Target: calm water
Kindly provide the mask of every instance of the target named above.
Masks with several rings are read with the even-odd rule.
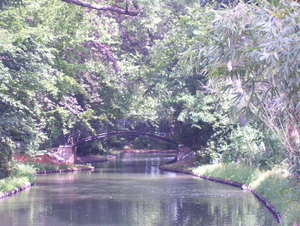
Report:
[[[101,164],[99,169],[91,172],[59,174],[38,176],[35,186],[14,196],[0,200],[0,226],[94,226],[98,225],[109,226],[189,226],[201,225],[206,226],[232,225],[259,226],[276,225],[276,222],[270,213],[249,193],[233,187],[196,178],[191,176],[161,171],[157,167],[163,161],[169,161],[173,157],[165,155],[126,155],[123,159],[113,162]]]

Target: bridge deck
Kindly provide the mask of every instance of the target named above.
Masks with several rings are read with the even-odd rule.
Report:
[[[138,136],[147,137],[164,141],[170,143],[174,143],[172,144],[178,145],[178,143],[174,141],[164,137],[151,134],[145,133],[136,132],[120,131],[121,132],[117,132],[105,133],[99,134],[95,136],[91,136],[79,141],[72,146],[75,147],[76,147],[87,142],[91,141],[108,137],[115,136]]]

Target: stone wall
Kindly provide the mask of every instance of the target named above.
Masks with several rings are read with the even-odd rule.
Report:
[[[75,148],[73,146],[67,145],[62,145],[57,148],[53,148],[52,151],[51,157],[55,158],[57,161],[68,164],[74,164],[75,162]]]
[[[177,161],[180,161],[184,159],[186,155],[187,156],[192,151],[190,147],[184,146],[183,144],[179,144],[178,147]]]

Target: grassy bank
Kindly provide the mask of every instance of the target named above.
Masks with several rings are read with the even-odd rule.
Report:
[[[95,168],[87,165],[74,165],[62,164],[56,165],[58,164],[35,163],[20,163],[12,162],[11,172],[9,177],[0,180],[0,198],[6,197],[16,193],[32,185],[34,182],[37,174],[54,173],[65,172],[76,171],[91,170]]]
[[[12,163],[14,164],[11,170],[10,177],[3,179],[0,180],[0,197],[4,197],[8,195],[5,195],[10,192],[15,193],[20,189],[30,186],[34,181],[35,179],[36,170],[32,166],[24,164],[20,164]]]
[[[28,164],[30,165],[36,169],[37,174],[50,173],[68,172],[77,171],[91,170],[95,168],[91,166],[90,165],[78,164],[74,164],[72,165],[68,164],[64,164],[64,163],[59,165],[51,164],[32,163]]]
[[[197,176],[204,176],[224,180],[235,182],[241,184],[245,184],[256,193],[265,198],[279,213],[281,217],[281,225],[300,225],[300,183],[287,177],[288,175],[284,169],[280,168],[274,169],[271,171],[261,171],[257,168],[240,164],[220,164],[212,165],[192,166],[192,163],[174,163],[172,164],[163,166],[164,169],[183,171],[190,173]]]

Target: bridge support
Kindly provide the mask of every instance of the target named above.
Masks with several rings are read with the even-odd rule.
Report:
[[[72,145],[61,145],[57,148],[53,148],[52,151],[52,156],[60,162],[68,164],[74,164],[76,160],[76,147],[75,147]]]
[[[68,164],[75,164],[76,162],[76,146],[68,145],[61,145],[57,148],[53,148],[52,151],[52,157],[53,157],[60,162]],[[180,161],[184,160],[187,155],[191,152],[191,148],[188,147],[183,145],[184,144],[179,144],[178,146],[178,150],[176,158],[176,161]]]
[[[184,146],[183,144],[179,144],[178,147],[177,159],[175,160],[180,161],[184,159],[186,155],[192,151],[190,147]]]

